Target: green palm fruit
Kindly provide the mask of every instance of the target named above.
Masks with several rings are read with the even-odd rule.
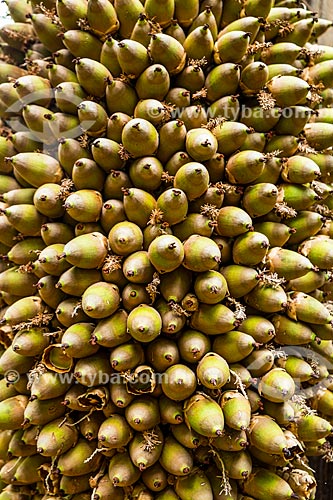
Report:
[[[263,343],[265,344],[275,336],[275,328],[272,322],[266,318],[256,315],[248,315],[242,322],[240,327],[242,332],[252,335],[256,342]]]
[[[78,2],[73,2],[70,0],[56,0],[56,6],[57,14],[65,30],[71,30],[77,28],[79,19],[86,17],[87,13],[87,2],[82,0]]]
[[[188,475],[191,471],[193,467],[193,461],[192,456],[187,449],[178,442],[175,438],[171,436],[167,436],[164,442],[163,449],[160,458],[160,463],[165,470],[170,474],[173,474],[179,476],[184,476]]]
[[[92,232],[94,233],[84,234],[74,238],[64,245],[63,253],[59,256],[60,258],[64,257],[70,265],[86,269],[93,269],[101,267],[107,254],[108,246],[108,241],[105,236],[98,232]]]
[[[91,335],[94,330],[95,325],[92,323],[83,323],[77,323],[72,325],[66,329],[62,337],[61,342],[62,347],[67,355],[68,356],[78,358],[89,356],[95,354],[100,347],[94,343],[90,342],[91,338]]]
[[[213,500],[213,494],[212,487],[208,478],[203,471],[192,471],[194,472],[184,477],[178,477],[175,483],[175,490],[178,495],[180,499],[184,500],[188,498],[192,498],[194,500],[202,499],[203,500]]]
[[[313,181],[320,176],[320,169],[316,163],[312,160],[308,158],[295,155],[292,157],[288,158],[287,162],[283,164],[281,175],[282,179],[286,182],[304,184],[309,183]]]
[[[189,106],[190,106],[191,100],[191,93],[186,88],[178,87],[174,87],[170,89],[165,98],[165,101],[169,104],[176,106],[176,108],[185,108]]]
[[[272,63],[274,64],[269,64],[267,65],[269,73],[269,77],[268,78],[269,80],[276,76],[280,75],[293,76],[297,76],[301,74],[301,70],[290,64],[280,63]],[[311,114],[311,112],[307,107],[307,112]],[[294,108],[292,107],[286,109],[289,109],[287,110]],[[296,109],[299,106],[295,106]]]
[[[1,291],[20,297],[27,296],[31,295],[35,293],[35,289],[38,279],[34,274],[28,273],[21,273],[18,266],[14,266],[0,273],[0,285]]]
[[[218,153],[225,155],[230,155],[236,152],[239,148],[244,142],[248,135],[251,131],[245,124],[238,122],[233,121],[231,122],[225,121],[217,125],[212,131],[218,143],[218,147],[217,149]],[[228,138],[232,136],[234,141],[230,142],[229,143]]]
[[[114,500],[124,500],[124,493],[123,489],[113,485],[110,478],[108,474],[106,474],[100,478],[94,490],[94,495],[95,493],[96,500],[107,500],[107,497],[111,495]]]
[[[217,218],[217,231],[219,235],[223,236],[232,237],[237,236],[248,231],[252,229],[252,220],[250,216],[242,209],[238,207],[225,206],[220,209]]]
[[[5,161],[5,158],[13,156],[18,152],[13,142],[4,137],[1,137],[0,142],[0,170],[1,174],[9,174],[13,171],[13,167],[10,163]],[[0,84],[0,96],[1,94],[1,87],[7,84]],[[16,99],[17,101],[17,96]]]
[[[186,269],[197,272],[202,272],[210,270],[215,267],[218,262],[219,264],[221,254],[218,246],[215,242],[204,236],[193,234],[183,243],[184,251],[184,259],[183,264]]]
[[[74,164],[77,160],[85,158],[91,158],[90,152],[81,145],[76,139],[66,138],[59,139],[58,154],[59,162],[67,174],[71,176]],[[75,112],[76,114],[77,108],[75,104]]]
[[[37,398],[41,401],[48,399],[52,399],[62,395],[69,389],[71,383],[68,381],[63,381],[59,378],[58,373],[69,371],[67,364],[71,367],[72,361],[62,353],[54,354],[55,350],[62,344],[53,344],[44,350],[43,359],[45,358],[45,366],[54,371],[46,371],[37,377],[33,377],[31,387],[31,401]],[[49,356],[49,360],[46,361],[46,354],[48,350]]]
[[[249,45],[250,39],[250,34],[244,31],[235,29],[235,30],[221,34],[219,36],[214,46],[214,61],[217,65],[223,63],[229,62],[233,63],[237,63],[241,61],[242,57],[245,55]]]
[[[187,131],[188,131],[194,128],[198,128],[202,126],[207,124],[208,120],[208,114],[210,111],[210,109],[207,110],[200,104],[184,107],[181,110],[179,117],[184,123],[186,127]],[[213,111],[211,114],[214,116]],[[188,91],[183,91],[186,92]],[[179,103],[178,106],[179,108]]]
[[[278,344],[293,345],[300,345],[309,343],[314,340],[316,336],[313,330],[309,326],[304,323],[300,321],[296,321],[280,314],[275,314],[271,319],[273,324],[275,328],[275,335],[274,339]]]
[[[5,324],[14,325],[31,320],[36,315],[43,312],[45,307],[40,298],[36,296],[27,296],[29,297],[24,297],[17,300],[11,305],[7,309],[3,315],[2,319],[0,320],[0,324]]]
[[[68,494],[72,495],[72,498],[78,498],[84,500],[90,500],[86,495],[90,494],[84,493],[90,486],[89,479],[90,481],[90,473],[78,476],[74,478],[69,476],[61,476],[59,487],[60,491],[64,491]]]
[[[99,220],[103,202],[101,194],[98,191],[90,189],[81,189],[72,193],[67,197],[65,202],[64,207],[67,212],[74,220],[85,223],[90,222],[95,222]]]
[[[83,406],[78,398],[80,396],[86,397],[85,396],[87,389],[83,386],[79,384],[76,384],[71,386],[71,387],[66,393],[62,399],[62,406],[67,407],[72,410],[81,411],[82,411],[84,404]]]
[[[78,82],[75,72],[65,66],[58,64],[49,63],[46,67],[48,71],[48,78],[53,88],[65,81],[76,83]]]
[[[195,28],[193,31],[189,31],[183,45],[188,57],[199,60],[204,57],[209,62],[211,62],[213,54],[214,46],[214,38],[211,31],[208,23],[205,23]]]
[[[254,377],[260,377],[265,374],[270,370],[271,370],[274,364],[274,355],[270,350],[265,348],[260,348],[262,349],[252,351],[252,352],[243,362],[246,366],[250,373]]]
[[[153,492],[158,492],[166,489],[168,484],[167,479],[167,473],[159,463],[155,463],[155,464],[149,467],[149,469],[143,471],[141,477],[144,484]]]
[[[160,273],[170,272],[173,271],[180,266],[184,258],[184,249],[180,240],[172,235],[161,235],[154,239],[150,244],[148,248],[148,256],[152,264],[157,270]]]
[[[7,159],[23,179],[30,184],[30,186],[38,187],[48,183],[56,183],[60,182],[63,176],[63,171],[58,161],[47,154],[31,152],[27,152],[23,153],[19,153]]]
[[[148,47],[150,40],[150,34],[152,23],[145,13],[141,13],[138,17],[130,35],[130,39],[138,42],[142,44],[143,46]]]
[[[252,128],[258,132],[269,132],[278,122],[282,113],[280,109],[276,107],[271,108],[267,109],[263,109],[257,106],[247,107],[246,110],[242,110],[240,114],[239,121],[243,123],[248,127]]]
[[[226,332],[223,336],[219,335],[214,339],[213,346],[214,351],[225,358],[228,363],[234,363],[240,361],[250,354],[257,345],[254,338],[250,335],[241,331],[237,330]]]
[[[208,129],[202,128],[193,128],[189,130],[186,136],[186,150],[189,155],[197,162],[201,162],[206,161],[210,159],[214,156],[217,151],[218,147],[218,143],[216,137]],[[186,173],[190,176],[190,171]],[[177,178],[177,174],[180,175],[177,171],[176,178]],[[177,179],[179,183],[180,179]]]
[[[141,189],[137,188],[123,188],[123,196],[124,210],[127,217],[129,221],[136,224],[140,227],[145,227],[149,220],[151,213],[156,207],[156,201],[153,195]]]
[[[133,112],[138,100],[138,97],[134,88],[132,87],[125,81],[120,78],[108,81],[106,89],[106,101],[108,110],[110,115],[116,112],[122,112],[129,115],[133,115]]]
[[[329,58],[328,60],[323,60],[317,63],[310,68],[307,69],[308,75],[313,83],[317,84],[321,81],[325,87],[331,87],[332,77],[331,79],[332,62]]]
[[[248,184],[256,180],[263,171],[264,169],[264,164],[266,160],[265,156],[261,152],[247,150],[236,153],[230,157],[226,164],[226,171],[229,181],[233,184]],[[247,168],[244,168],[244,163]]]
[[[53,54],[55,63],[66,67],[69,69],[74,70],[75,68],[75,64],[73,61],[72,57],[73,57],[69,50],[65,48],[62,48]]]
[[[39,254],[38,260],[42,268],[45,272],[54,276],[60,276],[64,272],[70,267],[69,263],[64,260],[61,260],[61,256],[65,246],[63,243],[55,243],[44,248]]]
[[[221,356],[217,351],[206,353],[200,360],[197,366],[196,371],[197,376],[200,383],[205,387],[212,389],[220,389],[225,383],[229,381],[230,377],[229,367],[226,359]]]
[[[28,204],[20,204],[18,205],[12,205],[4,209],[1,209],[1,212],[6,216],[8,220],[14,228],[25,236],[36,236],[40,235],[40,227],[46,220],[45,216],[36,209],[34,205]]]
[[[128,255],[131,253],[142,249],[143,241],[143,235],[140,227],[133,223],[128,221],[124,221],[116,224],[112,227],[109,233],[108,238],[110,247],[113,253],[120,255]]]
[[[35,356],[41,354],[45,348],[49,345],[50,340],[46,333],[45,329],[38,327],[33,327],[28,330],[24,329],[17,332],[13,340],[12,347],[13,351],[22,356]]]
[[[287,458],[291,455],[287,447],[287,441],[282,429],[280,427],[274,420],[274,419],[266,415],[252,415],[250,426],[248,432],[249,440],[251,444],[260,450],[266,453],[273,454],[283,455]]]
[[[169,90],[170,86],[170,79],[169,74],[166,68],[161,64],[154,64],[147,67],[139,76],[136,82],[135,88],[138,96],[141,99],[154,99],[161,100],[165,97]]]
[[[113,5],[108,2],[104,0],[89,0],[87,6],[87,13],[86,15],[89,26],[94,34],[95,34],[99,37],[104,37],[117,31],[119,27],[119,23],[116,11]]]
[[[331,263],[333,254],[332,253],[332,247],[330,238],[324,235],[316,236],[307,239],[302,242],[299,247],[299,252],[310,260],[313,265],[321,269],[326,269],[332,267]]]
[[[300,291],[305,293],[309,293],[314,292],[317,288],[321,288],[325,283],[326,280],[325,275],[323,272],[314,271],[310,271],[303,276],[289,281],[288,286],[288,290]]]
[[[199,331],[188,329],[184,329],[181,333],[177,341],[180,354],[182,359],[186,362],[190,363],[194,363],[201,360],[204,355],[208,353],[211,349],[211,344],[209,338],[204,334]]]
[[[163,394],[159,398],[158,403],[159,401],[159,408],[161,419],[161,423],[179,424],[183,422],[183,407],[182,402],[178,402],[170,399]]]
[[[184,423],[179,424],[171,426],[171,430],[172,434],[179,442],[181,444],[187,448],[193,449],[197,448],[200,444],[202,440],[202,436],[201,436],[190,428]]]
[[[294,395],[295,391],[295,383],[291,375],[287,371],[282,368],[274,368],[270,370],[270,371],[263,375],[259,383],[258,390],[260,395],[262,395],[268,400],[276,403],[280,403],[289,400]]]
[[[41,226],[41,236],[46,246],[57,243],[66,243],[71,240],[74,236],[74,232],[71,226],[64,223],[58,222],[49,222]]]
[[[236,237],[232,250],[233,260],[236,264],[247,266],[252,266],[258,264],[265,259],[269,248],[269,241],[267,237],[263,234],[255,231],[247,231],[249,232],[240,235]]]
[[[108,317],[99,321],[96,326],[92,334],[92,343],[96,343],[105,347],[115,347],[118,345],[122,344],[130,339],[130,335],[128,334],[126,329],[127,325],[127,317],[128,315],[126,311],[122,309],[118,309],[115,313]]]
[[[28,403],[28,396],[18,394],[8,398],[0,402],[0,424],[2,430],[12,430],[19,429],[23,422],[25,409]]]
[[[121,138],[122,130],[124,126],[131,118],[130,116],[124,113],[120,112],[116,113],[113,113],[110,117],[108,121],[107,132],[107,138],[114,141],[119,143],[121,142]]]
[[[71,134],[76,131],[80,127],[80,123],[78,117],[71,114],[61,113],[46,113],[43,117],[47,122],[51,131],[55,137],[58,135],[62,136],[63,135],[65,136]]]
[[[146,284],[150,283],[152,281],[155,270],[150,261],[148,256],[148,252],[144,251],[138,251],[131,254],[127,257],[123,263],[123,268],[122,268],[124,275],[127,279],[129,281],[133,283]]]
[[[29,17],[31,20],[32,26],[39,40],[44,46],[44,47],[51,52],[55,52],[63,47],[62,41],[59,35],[61,33],[60,29],[58,25],[53,23],[51,18],[42,13],[38,13],[34,12]]]
[[[247,430],[250,424],[251,414],[251,406],[249,400],[242,394],[237,391],[233,390],[228,390],[222,394],[221,402],[220,402],[223,412],[225,420],[225,423],[228,427],[237,431],[243,431]],[[243,437],[243,448],[244,446],[244,435]],[[246,435],[245,437],[245,444],[246,442]],[[220,447],[219,447],[219,449],[225,449]],[[241,441],[240,444],[242,446]]]
[[[98,440],[100,445],[104,448],[111,449],[120,448],[127,445],[132,439],[133,433],[130,427],[123,416],[115,414],[109,417],[103,421],[99,428],[98,433]]]
[[[321,122],[317,122],[313,123],[307,123],[304,127],[304,131],[306,139],[311,147],[319,151],[326,149],[332,146],[331,133],[332,135],[333,124],[329,123]]]
[[[78,117],[80,122],[80,126],[82,130],[92,137],[96,137],[101,135],[106,131],[108,116],[103,106],[93,101],[85,100],[80,103],[77,107],[78,111]]]
[[[88,158],[81,158],[76,161],[73,166],[72,173],[72,179],[77,190],[81,190],[88,189],[100,191],[103,189],[106,176],[104,172],[95,161]]]
[[[128,331],[133,338],[138,341],[143,342],[149,342],[155,338],[160,334],[162,326],[162,319],[159,313],[152,307],[148,305],[142,304],[135,308],[130,312],[128,316],[127,325]]]
[[[265,235],[268,239],[271,247],[281,247],[290,240],[296,232],[296,229],[285,224],[273,221],[267,221],[263,222],[259,222],[254,225],[255,230],[260,232]],[[288,219],[288,225],[290,222]]]
[[[7,175],[1,175],[0,173],[1,186],[0,190],[0,194],[3,194],[9,191],[19,189],[20,184],[17,181],[17,180]]]
[[[24,429],[28,424],[32,425],[43,426],[48,423],[54,420],[63,416],[65,412],[65,406],[61,404],[63,400],[63,396],[59,397],[45,400],[34,399],[33,401],[29,401],[24,411],[24,419],[22,424]]]
[[[302,47],[309,41],[313,32],[315,25],[315,18],[305,18],[295,22],[292,25],[292,29],[293,27],[292,33],[288,33],[285,37],[277,37],[277,41],[291,42],[296,44]]]
[[[22,485],[27,484],[32,484],[40,479],[38,468],[43,464],[49,460],[37,454],[36,455],[25,457],[20,463],[16,469],[12,480],[14,484],[18,484]]]
[[[16,92],[20,100],[24,103],[26,99],[25,98],[29,97],[31,93],[35,93],[38,95],[38,99],[34,100],[34,103],[43,106],[47,106],[50,104],[52,97],[52,90],[51,85],[49,80],[41,77],[37,75],[28,75],[20,77],[16,80],[13,86],[16,90]]]
[[[93,457],[91,456],[94,451],[97,443],[93,441],[90,442],[80,437],[76,444],[70,449],[61,455],[60,456],[57,464],[57,468],[61,474],[66,476],[75,477],[90,473],[98,469],[102,459],[101,455],[97,454]]]
[[[177,119],[178,120],[172,120],[168,122],[163,124],[159,130],[159,147],[156,154],[158,158],[161,162],[166,162],[170,160],[175,153],[184,149],[185,147],[186,132],[186,128],[184,124],[181,120]]]
[[[154,19],[160,26],[164,27],[168,25],[174,16],[175,3],[174,0],[164,0],[163,2],[159,3],[154,0],[148,0],[145,4],[145,12],[150,19]]]
[[[134,187],[139,188],[145,190],[153,191],[157,190],[160,186],[162,181],[162,175],[164,171],[162,163],[156,157],[144,157],[134,160],[131,164],[129,168],[129,176],[132,182]]]
[[[275,272],[287,280],[298,278],[307,274],[310,271],[315,269],[312,263],[307,257],[303,258],[303,256],[296,252],[286,249],[278,247],[274,247],[267,251],[266,259],[266,263],[270,272]]]
[[[310,89],[309,83],[298,77],[287,75],[279,75],[274,77],[267,83],[267,87],[269,91],[272,95],[275,100],[277,105],[281,107],[293,106],[302,103]]]
[[[182,189],[174,188],[170,188],[163,191],[157,200],[157,207],[163,214],[163,220],[169,224],[169,225],[173,225],[181,222],[185,219],[188,209],[188,204],[187,197],[185,193]]]
[[[230,331],[239,323],[234,314],[230,309],[222,304],[209,305],[207,304],[202,304],[197,311],[194,312],[191,318],[190,323],[191,328],[196,329],[208,335],[216,335]]]
[[[33,198],[33,203],[39,212],[48,217],[52,218],[56,218],[60,217],[64,215],[64,210],[63,203],[60,196],[62,188],[59,184],[53,183],[46,183],[36,188]]]
[[[191,369],[186,366],[182,364],[175,364],[170,367],[164,372],[165,376],[163,378],[161,383],[163,391],[166,396],[174,401],[181,401],[191,396],[191,394],[195,391],[196,385],[196,378],[194,373]]]
[[[279,425],[287,425],[294,420],[295,412],[293,408],[288,401],[280,403],[275,403],[265,399],[264,404],[264,409],[265,413],[276,420]]]
[[[264,63],[260,61],[254,61],[244,67],[241,73],[241,84],[243,88],[243,92],[247,94],[252,94],[257,92],[264,87],[269,78],[269,71],[268,66]]]
[[[312,206],[320,197],[314,190],[309,187],[305,185],[295,184],[279,184],[279,192],[284,201],[291,207],[298,211],[306,210]]]
[[[146,353],[147,357],[147,361],[152,365],[155,370],[161,372],[165,371],[168,367],[180,362],[179,361],[180,359],[179,351],[177,345],[173,340],[165,338],[159,338],[148,344]]]
[[[27,23],[26,20],[23,22],[16,22],[5,24],[1,29],[1,37],[4,42],[9,44],[11,47],[15,48],[20,51],[24,50],[24,42],[35,42],[35,33],[31,23]],[[14,35],[18,33],[24,34],[23,39]]]
[[[231,264],[224,267],[220,268],[220,272],[226,280],[228,289],[230,293],[234,298],[238,298],[243,296],[250,292],[253,288],[257,285],[259,276],[257,271],[254,268],[233,264]]]
[[[184,41],[186,37],[185,33],[183,29],[180,25],[177,20],[173,19],[172,19],[170,25],[165,29],[165,33],[170,36],[174,38],[182,44],[183,44]]]
[[[310,327],[312,332],[312,336],[311,341],[314,340],[319,340],[314,337],[314,335],[317,335],[320,339],[325,340],[331,340],[332,338],[332,327],[330,324],[320,325],[315,324],[311,324]]]
[[[142,4],[139,0],[136,0],[132,2],[129,0],[115,0],[114,6],[120,23],[119,33],[122,38],[130,37],[131,33],[140,14],[144,13],[144,8]]]
[[[135,78],[139,77],[142,72],[149,66],[149,58],[147,48],[139,42],[126,38],[118,43],[116,51],[118,61],[121,68],[123,74],[125,74],[130,78]]]
[[[62,38],[64,46],[77,58],[82,57],[91,59],[97,61],[99,61],[103,43],[96,37],[92,34],[86,31],[82,31],[79,29],[66,30]]]
[[[163,444],[164,439],[161,431],[157,426],[153,430],[155,443],[151,445],[147,444],[147,438],[143,433],[139,433],[135,434],[134,438],[130,441],[128,451],[129,451],[129,455],[134,465],[139,468],[140,471],[144,471],[156,463],[159,459],[162,452]]]
[[[290,42],[278,42],[269,47],[264,49],[261,54],[261,59],[266,65],[283,63],[284,64],[293,64],[295,60],[298,56],[301,50],[300,46],[294,43]],[[291,105],[297,104],[294,101]]]
[[[248,32],[250,36],[250,41],[252,44],[255,40],[262,25],[262,19],[257,16],[247,15],[241,15],[241,19],[235,19],[222,29],[218,35],[218,39],[225,34],[231,32],[240,30],[244,32]]]
[[[6,63],[2,61],[0,67],[0,83],[8,83],[8,77],[14,78],[18,78],[27,74],[26,70],[15,65],[8,63]],[[2,27],[2,34],[4,30]]]
[[[118,489],[118,487],[124,487],[133,485],[139,479],[140,475],[139,469],[135,467],[130,458],[128,452],[123,452],[113,456],[110,461],[108,471],[109,478],[111,481],[112,485]]]
[[[245,449],[240,451],[229,452],[227,451],[219,451],[218,456],[223,462],[224,466],[229,477],[233,479],[243,479],[247,477],[251,474],[252,468],[252,464],[251,455]]]
[[[315,212],[305,210],[299,211],[297,215],[293,218],[286,221],[288,226],[295,230],[295,233],[290,236],[289,240],[288,240],[290,244],[297,244],[316,234],[322,227],[324,222],[322,216]]]
[[[17,391],[14,385],[15,384],[8,383],[8,381],[4,378],[3,378],[0,383],[0,402],[17,395]],[[2,440],[1,442],[2,437],[2,433],[0,433],[0,440],[2,445]],[[1,455],[0,455],[2,460],[3,459]]]
[[[240,80],[240,69],[238,65],[232,62],[228,62],[219,65],[211,69],[206,78],[204,86],[207,88],[207,99],[210,103],[216,101],[222,97],[235,94],[239,84]],[[220,84],[223,80],[223,86]]]
[[[213,400],[209,397],[203,394],[196,394],[186,401],[184,408],[185,420],[190,427],[200,435],[208,437],[217,437],[222,435],[224,427],[224,417],[220,406]]]
[[[185,66],[186,54],[185,50],[182,44],[171,36],[164,33],[156,33],[151,36],[149,48],[150,53],[153,63],[160,64],[165,66],[170,75],[174,75],[180,73]]]
[[[325,415],[329,417],[332,416],[333,402],[333,395],[330,389],[325,388],[318,392],[316,396],[316,405],[320,413]]]
[[[205,81],[205,74],[202,68],[199,63],[193,62],[192,64],[188,64],[182,71],[182,72],[177,75],[175,83],[176,87],[184,88],[189,91],[193,93],[198,92],[204,87]]]
[[[110,386],[110,397],[112,402],[116,407],[120,408],[124,408],[130,404],[133,400],[135,396],[132,394],[128,392],[126,383],[123,381],[119,381],[117,382],[113,382]]]
[[[110,361],[112,368],[119,372],[135,368],[136,366],[144,361],[144,357],[143,350],[140,344],[128,342],[117,346],[112,349],[110,356]]]
[[[107,176],[105,180],[103,192],[104,194],[104,198],[111,199],[115,199],[123,201],[124,195],[123,189],[132,187],[131,181],[127,173],[123,171],[119,170],[111,170]]]
[[[308,362],[296,356],[288,355],[287,359],[282,359],[278,360],[278,366],[284,368],[289,375],[294,379],[296,383],[303,382],[310,380],[313,377],[317,378],[313,369]]]
[[[120,77],[121,72],[121,68],[118,61],[116,53],[117,53],[117,43],[115,39],[109,34],[107,38],[103,43],[100,55],[100,63],[104,65],[111,73],[114,78]]]
[[[271,211],[274,207],[278,197],[278,191],[275,185],[267,182],[268,183],[258,183],[252,186],[248,186],[245,190],[242,199],[242,205],[246,211],[252,218],[264,215]]]
[[[201,302],[208,304],[215,304],[221,301],[225,297],[228,292],[228,287],[227,282],[224,276],[220,272],[211,270],[204,272],[197,276],[194,282],[194,290],[197,297]]]
[[[304,321],[308,323],[321,324],[327,324],[331,322],[332,318],[329,311],[325,306],[316,299],[307,294],[300,292],[297,291],[293,292],[288,292],[288,301],[287,314],[290,318],[295,320]]]
[[[91,145],[91,150],[93,158],[99,166],[108,174],[114,170],[112,169],[121,169],[124,165],[124,161],[119,157],[120,149],[120,145],[115,141],[101,137],[96,138]]]
[[[312,441],[323,438],[329,436],[332,432],[332,427],[328,420],[317,415],[313,414],[299,416],[296,420],[296,432],[299,439],[305,441]]]
[[[84,358],[78,359],[74,367],[74,376],[78,383],[87,387],[91,387],[100,385],[103,381],[103,376],[108,375],[111,369],[111,365],[109,360],[109,356],[103,355],[101,353],[97,353]]]
[[[140,118],[134,118],[125,125],[122,132],[122,143],[124,147],[132,157],[136,158],[144,155],[148,156],[154,154],[158,147],[159,142],[158,133],[154,126],[147,120]]]
[[[163,299],[159,299],[156,304],[156,308],[160,315],[162,320],[162,327],[161,332],[168,334],[174,334],[180,331],[184,327],[186,320],[186,314],[183,312],[181,307],[177,304],[171,302],[169,303],[165,302]]]
[[[287,306],[287,296],[282,286],[280,285],[272,285],[261,282],[252,290],[245,296],[245,302],[252,307],[260,311],[272,313],[273,312],[277,312],[283,309]]]
[[[303,129],[305,125],[308,121],[311,115],[311,110],[307,107],[299,105],[293,105],[284,109],[279,121],[274,128],[278,134],[287,135],[296,135],[300,133]]]
[[[143,395],[145,396],[140,395],[140,397],[133,400],[125,409],[125,416],[128,423],[135,431],[139,432],[143,432],[148,430],[159,424],[160,420],[160,416],[158,403],[157,399],[150,396]]]
[[[58,418],[42,427],[37,439],[37,452],[44,456],[54,456],[61,448],[61,452],[64,453],[74,446],[78,439],[78,432],[76,428],[70,425],[65,422],[63,425],[58,425],[62,423],[63,418]]]

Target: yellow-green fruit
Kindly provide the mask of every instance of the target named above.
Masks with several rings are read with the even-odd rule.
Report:
[[[196,373],[199,380],[201,384],[210,389],[220,389],[230,378],[229,366],[226,360],[216,352],[211,352],[206,354],[202,357],[197,366]]]
[[[185,420],[189,426],[199,434],[208,437],[217,437],[222,435],[224,427],[224,417],[220,406],[211,398],[203,394],[196,394],[186,401],[184,409],[185,416]]]
[[[279,403],[290,400],[296,391],[295,383],[293,379],[285,369],[279,368],[273,368],[262,377],[259,383],[258,389],[260,394],[270,401]]]

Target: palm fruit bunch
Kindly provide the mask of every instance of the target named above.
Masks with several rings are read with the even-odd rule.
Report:
[[[333,349],[333,182],[333,49],[317,40],[333,24],[294,0],[32,0],[6,0],[12,20],[0,29],[0,213],[0,500],[218,500],[315,500],[316,480],[309,456],[332,461],[333,389],[332,371]]]

